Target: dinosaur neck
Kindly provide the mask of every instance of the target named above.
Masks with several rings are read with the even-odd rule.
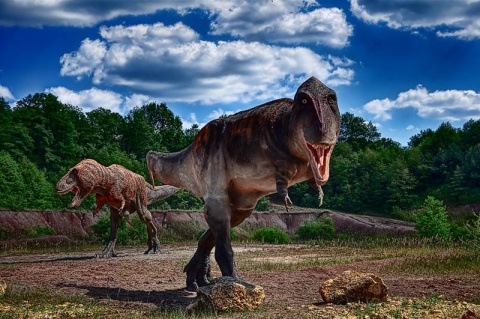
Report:
[[[171,153],[166,153],[150,151],[147,155],[147,164],[150,174],[155,178],[164,184],[174,186],[180,188],[192,190],[194,193],[197,188],[197,178],[194,169],[194,165],[190,150],[191,146],[179,152]]]

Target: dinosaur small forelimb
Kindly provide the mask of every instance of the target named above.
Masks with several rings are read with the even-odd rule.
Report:
[[[284,202],[287,213],[289,210],[288,206],[293,204],[290,198],[289,198],[287,186],[288,186],[288,180],[284,175],[284,174],[277,173],[276,178],[276,186],[277,192],[280,196],[284,198]]]
[[[285,197],[284,202],[285,200],[285,207],[287,212],[289,212],[289,204],[290,206],[293,205],[293,204],[291,200],[288,195],[288,193]]]
[[[323,200],[324,194],[322,189],[321,186],[318,186],[319,198],[318,196],[319,202],[319,206],[322,206],[323,202]]]
[[[319,206],[322,206],[323,202],[323,200],[324,194],[321,186],[317,184],[315,180],[314,179],[310,179],[309,182],[309,186],[314,190],[318,191],[319,197],[318,195],[319,202]]]

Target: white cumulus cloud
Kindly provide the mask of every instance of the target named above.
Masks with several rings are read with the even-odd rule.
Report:
[[[348,23],[342,10],[338,8],[316,8],[311,11],[304,11],[305,8],[316,6],[316,2],[281,1],[229,1],[230,6],[220,4],[211,8],[215,18],[211,24],[212,34],[228,34],[240,37],[250,41],[257,41],[275,43],[289,43],[293,44],[306,43],[316,43],[341,48],[347,45],[349,37],[353,34],[353,27]]]
[[[364,109],[368,112],[375,115],[375,119],[388,120],[392,118],[391,111],[395,109],[409,108],[410,107],[416,109],[419,116],[423,118],[453,121],[472,119],[480,119],[480,94],[472,90],[449,90],[429,92],[425,87],[419,85],[415,88],[405,92],[401,92],[395,100],[391,100],[387,98],[382,100],[377,99],[369,102],[364,105]]]
[[[152,25],[101,27],[101,39],[95,40],[85,39],[78,50],[64,55],[61,60],[62,66],[62,75],[80,77],[91,76],[94,83],[126,86],[137,94],[153,96],[163,101],[176,102],[200,102],[205,104],[243,102],[276,98],[286,96],[293,96],[293,90],[308,77],[315,76],[328,85],[334,86],[351,84],[354,74],[351,60],[330,56],[322,56],[305,47],[282,47],[255,42],[236,41],[228,42],[214,42],[199,40],[196,32],[181,23],[169,26],[159,23]]]
[[[15,99],[9,88],[4,86],[0,85],[0,97],[2,97],[6,100],[10,100],[10,101]]]
[[[102,22],[128,15],[133,16],[154,14],[158,11],[165,10],[175,11],[183,16],[194,10],[204,10],[210,20],[211,34],[216,35],[226,34],[241,37],[249,41],[259,41],[271,43],[316,43],[337,48],[341,48],[347,45],[349,37],[353,34],[353,28],[347,21],[344,12],[338,8],[323,8],[314,0],[299,1],[295,0],[256,1],[238,0],[200,0],[188,1],[184,0],[148,1],[114,0],[106,1],[50,0],[30,1],[26,0],[0,1],[0,25],[9,26],[18,25],[34,27],[53,26],[62,26],[81,27],[94,26]]]
[[[105,108],[117,113],[122,114],[122,107],[125,99],[119,94],[111,91],[98,89],[94,88],[77,92],[68,89],[64,87],[54,87],[44,90],[48,93],[55,94],[62,103],[69,104],[82,108],[84,112],[88,112],[98,108]]]
[[[360,0],[350,0],[351,10],[354,15],[366,22],[375,24],[384,23],[390,28],[399,29],[414,29],[425,28],[437,30],[436,35],[443,37],[455,37],[466,40],[480,39],[480,1],[474,0],[436,1],[428,0],[402,1],[380,0],[376,1]]]

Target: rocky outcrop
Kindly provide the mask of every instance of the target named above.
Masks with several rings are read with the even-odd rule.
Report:
[[[57,235],[63,235],[72,238],[77,238],[88,237],[92,235],[91,225],[94,223],[92,213],[88,213],[71,211],[14,211],[0,210],[0,228],[13,234],[21,233],[27,230],[40,226],[50,227],[50,228],[54,229]]]
[[[231,277],[220,277],[211,281],[209,285],[201,287],[200,286],[197,292],[197,300],[186,309],[192,311],[198,308],[205,308],[213,310],[214,312],[235,311],[240,311],[253,310],[259,307],[265,299],[265,293],[263,288]]]
[[[247,230],[263,227],[275,227],[293,233],[306,221],[318,219],[325,216],[332,219],[337,233],[362,234],[411,234],[415,233],[414,223],[379,217],[349,214],[336,212],[291,208],[292,213],[286,213],[283,207],[275,209],[279,212],[271,212],[267,213],[255,212],[236,228]],[[90,237],[92,233],[91,225],[96,221],[91,212],[65,211],[16,211],[0,210],[0,229],[13,234],[21,233],[26,230],[39,226],[45,226],[53,228],[57,235],[63,235],[73,239]],[[159,212],[152,211],[154,222],[159,227],[168,227],[176,222],[187,222],[194,221],[203,229],[207,228],[203,213],[196,211],[177,211]]]
[[[341,304],[345,304],[349,302],[362,302],[381,301],[385,300],[388,293],[388,289],[381,278],[371,273],[364,273],[352,271],[346,271],[334,278],[326,281],[322,284],[319,290],[321,296],[324,301],[328,303]]]

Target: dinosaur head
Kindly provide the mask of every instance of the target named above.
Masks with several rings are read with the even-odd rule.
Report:
[[[340,131],[340,121],[341,117],[337,103],[336,93],[314,77],[311,77],[300,86],[297,91],[294,100],[294,106],[298,111],[300,115],[301,133],[303,141],[302,147],[307,154],[309,163],[315,180],[317,185],[324,185],[327,181],[329,177],[329,163],[332,152]]]
[[[62,177],[58,182],[56,186],[56,193],[62,195],[73,191],[74,195],[70,207],[74,208],[78,207],[89,194],[92,189],[91,185],[83,181],[82,174],[82,161],[74,167],[69,170],[67,174]]]

